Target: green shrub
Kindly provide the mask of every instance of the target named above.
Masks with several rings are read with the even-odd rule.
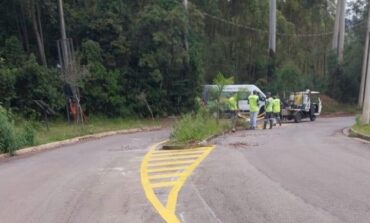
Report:
[[[0,153],[8,153],[13,154],[16,149],[22,148],[27,146],[31,146],[35,144],[35,131],[32,125],[27,122],[20,131],[17,131],[12,116],[12,114],[0,106]]]
[[[361,116],[360,115],[356,115],[355,119],[356,125],[361,125]]]
[[[23,148],[21,147],[31,146],[35,145],[35,134],[36,134],[34,126],[30,123],[27,122],[25,125],[24,124],[23,131],[18,135],[17,139],[18,145],[17,143],[17,148]]]
[[[304,86],[304,77],[301,70],[295,64],[293,61],[286,61],[280,69],[278,69],[276,75],[274,83],[272,87],[273,92],[276,92],[281,94],[284,92],[303,90]]]
[[[17,142],[16,138],[16,134],[14,124],[11,120],[8,115],[8,113],[5,109],[0,106],[0,152],[5,153],[13,153],[13,152],[16,148],[16,142]]]
[[[187,114],[182,116],[180,120],[175,124],[171,137],[171,141],[176,142],[192,142],[204,140],[210,136],[220,133],[228,127],[228,126],[222,123],[218,124],[216,119],[212,118],[207,114],[203,112],[200,112],[194,115],[192,114]]]

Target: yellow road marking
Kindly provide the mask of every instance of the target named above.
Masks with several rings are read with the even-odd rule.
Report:
[[[156,167],[167,166],[176,165],[189,164],[194,162],[194,160],[186,160],[184,161],[180,161],[164,162],[160,162],[150,163],[149,162],[148,167]]]
[[[182,170],[187,168],[187,166],[174,166],[176,167],[160,168],[148,169],[147,171],[148,173],[163,172],[177,170]]]
[[[209,154],[213,149],[215,147],[209,147],[209,149],[196,161],[188,168],[178,180],[179,182],[179,184],[175,185],[171,191],[168,197],[167,205],[166,205],[169,210],[173,213],[175,213],[176,209],[178,194],[181,188],[184,184],[186,180],[196,168]]]
[[[195,158],[199,158],[201,154],[199,155],[195,155],[175,156],[157,157],[153,158],[150,159],[150,162],[155,161],[159,161],[172,160],[187,159]]]
[[[179,151],[175,151],[168,153],[155,153],[151,156],[153,157],[157,157],[170,156],[180,156],[185,155],[198,154],[202,154],[204,151],[204,149],[200,150],[188,150],[190,151],[183,150]]]
[[[151,151],[146,154],[142,162],[141,169],[141,181],[147,198],[153,206],[158,212],[161,216],[166,222],[175,223],[180,223],[180,221],[175,214],[170,212],[169,210],[164,207],[155,194],[153,190],[150,185],[149,179],[148,178],[147,167],[147,163],[151,154],[155,148],[161,144],[162,143],[160,143],[153,146]]]
[[[185,154],[195,152],[201,152],[207,149],[205,148],[207,147],[200,147],[198,148],[192,149],[176,150],[172,150],[158,151],[154,151],[153,153],[154,155],[161,154]]]
[[[176,183],[176,181],[168,181],[170,182],[165,182],[153,183],[152,182],[151,187],[155,189],[156,188],[160,188],[174,186]]]
[[[174,172],[176,173],[163,174],[151,175],[150,174],[149,179],[153,180],[151,179],[162,179],[174,177],[178,177],[183,173],[181,172]]]
[[[204,152],[202,151],[191,151],[187,152],[179,153],[161,154],[153,154],[150,156],[154,158],[165,157],[174,157],[188,155],[200,155]]]
[[[146,196],[149,201],[167,223],[179,223],[181,222],[176,215],[176,209],[178,194],[187,179],[201,162],[207,157],[214,148],[215,147],[204,147],[188,150],[164,151],[164,152],[154,150],[163,142],[152,146],[150,151],[145,156],[141,165],[141,182]],[[154,191],[154,189],[162,188],[169,187],[170,189],[166,205],[159,200]],[[180,164],[183,166],[175,166],[159,168],[151,168],[154,167],[172,165],[178,165]],[[151,180],[159,180],[161,179],[167,179],[165,182],[151,182]],[[161,174],[161,172],[166,172],[171,170],[172,172],[166,174]],[[194,160],[182,160],[180,159],[192,158]],[[153,163],[152,161],[169,161],[167,162],[157,162]],[[174,160],[180,160],[181,161],[171,161]],[[174,171],[182,171],[180,172],[173,172]],[[175,178],[173,179],[169,179],[167,178]],[[157,173],[159,174],[152,174]]]

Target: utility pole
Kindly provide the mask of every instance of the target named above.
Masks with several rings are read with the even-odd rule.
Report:
[[[366,78],[364,94],[363,108],[362,113],[362,123],[365,124],[369,124],[370,120],[370,78]],[[367,67],[366,76],[369,76],[370,71],[369,67]],[[367,63],[369,63],[369,60],[370,58],[368,57]]]
[[[336,18],[335,22],[333,38],[332,47],[333,50],[336,50],[338,58],[340,64],[343,60],[344,48],[344,44],[345,24],[345,14],[346,0],[337,0],[336,13]]]
[[[366,44],[364,59],[363,70],[361,83],[360,96],[359,100],[361,100],[361,104],[363,105],[362,116],[362,123],[365,124],[369,124],[370,120],[370,78],[368,78],[370,74],[370,70],[369,63],[370,63],[369,48],[370,42],[369,44],[370,27],[370,15],[369,17],[368,21],[367,34]],[[360,97],[362,93],[363,97]]]
[[[269,19],[269,43],[268,56],[269,56],[267,72],[267,81],[271,80],[273,76],[275,68],[275,63],[276,43],[276,24],[277,26],[276,17],[276,0],[270,0]]]
[[[336,9],[336,14],[334,28],[333,39],[332,44],[332,48],[333,50],[337,50],[338,45],[338,41],[339,25],[340,16],[341,0],[337,0]]]
[[[78,89],[76,85],[76,64],[73,63],[74,59],[74,53],[73,44],[72,40],[67,38],[65,26],[64,13],[63,4],[63,0],[58,0],[58,4],[60,20],[61,38],[58,44],[58,52],[62,69],[64,76],[65,85],[69,86],[72,91],[73,97],[72,97],[74,101],[72,103],[70,96],[66,97],[67,101],[67,109],[68,122],[69,120],[69,106],[74,105],[77,107],[77,112],[76,123],[80,122],[82,127],[84,121],[83,112],[80,104],[80,100],[78,92]]]
[[[269,54],[275,54],[276,50],[276,0],[270,0],[270,4],[269,19]]]
[[[362,71],[361,79],[359,96],[358,101],[358,105],[361,109],[362,108],[364,100],[365,88],[365,84],[367,80],[367,72],[369,64],[368,62],[369,58],[369,50],[370,32],[370,9],[369,11],[367,29],[367,33],[365,45],[363,60]]]

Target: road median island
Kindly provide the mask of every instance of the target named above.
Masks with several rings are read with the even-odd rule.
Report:
[[[7,154],[9,153],[4,154],[0,154],[0,159],[2,159],[10,157],[16,155],[20,155],[32,152],[36,152],[50,149],[54,149],[65,146],[70,145],[72,145],[83,141],[90,140],[100,139],[101,138],[115,135],[137,133],[147,131],[154,131],[162,129],[162,126],[152,126],[154,127],[150,127],[134,128],[114,131],[110,131],[82,136],[64,140],[40,145],[26,148],[14,151],[13,155]]]
[[[188,114],[184,115],[178,120],[175,123],[169,140],[160,147],[160,149],[167,150],[173,150],[190,149],[198,147],[211,146],[208,142],[213,138],[220,135],[224,134],[230,130],[229,120],[218,120],[206,113],[200,112],[196,114]]]

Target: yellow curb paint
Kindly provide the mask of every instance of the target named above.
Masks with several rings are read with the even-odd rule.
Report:
[[[141,165],[141,180],[144,191],[147,198],[163,219],[168,223],[179,223],[181,222],[176,215],[176,209],[178,194],[187,179],[201,162],[207,157],[214,148],[215,147],[204,147],[188,150],[180,150],[168,152],[157,151],[155,150],[162,142],[152,146],[149,152],[145,156]],[[154,192],[154,189],[167,187],[171,188],[166,205],[162,204]],[[153,159],[161,159],[155,161],[162,161],[162,158],[167,158],[163,160],[173,160],[180,159],[189,155],[193,158],[193,160],[185,161],[164,162],[150,163]],[[167,165],[175,165],[182,164],[182,166],[175,166],[160,168],[152,168],[153,164],[162,166]],[[167,179],[165,178],[177,178],[174,180],[168,180],[164,182],[157,182],[153,183],[149,180]],[[180,171],[183,170],[182,172],[172,172],[164,174],[160,172],[175,171]],[[197,151],[197,155],[193,154]],[[171,159],[166,159],[171,156]],[[173,156],[174,154],[179,156]],[[157,173],[159,174],[152,174]]]
[[[179,161],[167,162],[162,162],[148,163],[148,167],[150,168],[151,167],[159,167],[166,166],[177,165],[190,164],[194,162],[194,160],[187,160],[183,161]]]
[[[165,174],[149,175],[149,178],[150,180],[155,179],[162,179],[175,177],[179,177],[182,173],[183,172],[174,172],[176,173]]]
[[[186,159],[199,158],[201,154],[199,155],[193,155],[177,156],[169,156],[156,158],[155,156],[155,158],[151,158],[150,161],[150,162],[159,161],[173,160]]]
[[[173,167],[163,168],[158,168],[148,169],[147,172],[150,173],[163,172],[170,171],[179,170],[183,170],[187,168],[187,166],[177,166]]]

